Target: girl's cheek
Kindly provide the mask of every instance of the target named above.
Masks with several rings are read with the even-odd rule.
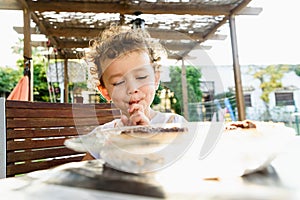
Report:
[[[120,90],[117,89],[113,90],[112,95],[112,97],[113,101],[115,98],[115,100],[119,100],[125,97],[124,90]]]

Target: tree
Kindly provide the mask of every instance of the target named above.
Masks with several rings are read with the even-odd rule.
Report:
[[[182,92],[181,73],[181,67],[175,66],[171,66],[170,69],[170,75],[171,81],[165,84],[170,90],[174,92],[175,97],[176,101],[171,100],[172,104],[171,105],[172,109],[174,109],[176,113],[181,114],[182,114],[183,100]],[[188,103],[202,102],[202,93],[200,89],[200,79],[202,75],[199,69],[193,66],[187,66],[186,69],[187,90],[188,92]]]
[[[33,72],[33,97],[34,101],[41,101],[50,102],[47,79],[46,74],[45,59],[43,55],[41,55],[39,48],[35,47],[32,47],[32,52]],[[21,55],[23,54],[23,39],[19,39],[19,41],[12,48],[14,53]],[[17,59],[17,65],[19,68],[19,70],[23,72],[24,68],[24,61],[23,59],[19,59],[18,61]]]
[[[284,75],[284,73],[288,71],[289,70],[288,66],[284,65],[270,65],[266,67],[252,68],[249,70],[253,71],[254,69],[254,72],[252,72],[253,77],[259,80],[260,82],[260,87],[262,91],[262,94],[260,98],[262,99],[266,108],[266,110],[264,114],[264,119],[266,120],[270,120],[271,118],[270,112],[269,109],[269,101],[270,101],[269,97],[270,93],[276,90],[277,89],[282,87],[282,83],[281,80]]]
[[[18,69],[17,70],[9,67],[0,67],[0,78],[1,76],[0,83],[0,93],[10,93],[17,84],[21,77],[22,77],[23,71]]]
[[[294,70],[296,75],[299,76],[300,76],[300,65],[296,65],[298,66],[295,66]]]

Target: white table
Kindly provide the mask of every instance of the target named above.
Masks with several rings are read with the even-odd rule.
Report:
[[[145,176],[138,176],[116,171],[106,167],[102,168],[101,165],[94,166],[97,161],[88,162],[88,161],[68,164],[58,169],[53,169],[34,172],[22,177],[0,179],[0,191],[1,199],[22,199],[26,200],[43,199],[55,200],[66,199],[87,199],[91,200],[106,199],[154,199],[158,198],[175,199],[262,199],[268,200],[279,199],[300,199],[300,158],[300,137],[295,136],[295,138],[281,154],[263,171],[241,177],[230,177],[219,179],[205,180],[197,177],[197,171],[191,170],[189,166],[185,166],[171,172],[167,169]],[[86,170],[88,165],[94,167],[93,171]],[[135,196],[134,193],[141,193]]]

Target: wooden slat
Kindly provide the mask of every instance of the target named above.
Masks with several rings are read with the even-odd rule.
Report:
[[[7,155],[7,163],[17,162],[34,160],[50,158],[65,156],[75,155],[80,154],[82,155],[83,153],[76,152],[72,150],[65,147],[60,147],[62,148],[44,149],[32,151],[16,152],[8,152]]]
[[[86,108],[105,109],[114,108],[116,107],[112,104],[105,103],[91,104],[78,104],[62,103],[58,103],[40,102],[33,102],[21,101],[7,100],[6,103],[6,108],[29,108],[36,109],[40,108],[59,109],[71,109],[69,108],[77,109],[82,108]]]
[[[21,130],[17,130],[11,129],[7,130],[7,139],[14,139],[29,138],[46,137],[50,137],[69,136],[75,136],[79,134],[82,135],[82,134],[86,134],[92,131],[96,126],[87,126],[85,127],[73,127],[67,128],[67,127],[56,129],[43,129]]]
[[[48,161],[40,162],[32,162],[24,164],[12,165],[7,165],[7,176],[14,176],[14,175],[26,173],[38,170],[46,169],[63,164],[71,162],[75,162],[80,161],[82,160],[83,156],[80,156],[76,157],[72,157],[61,159],[56,159]]]
[[[57,103],[39,102],[35,102],[21,101],[7,100],[6,103],[6,108],[58,108],[62,109],[71,108],[72,106],[72,104],[62,103]]]
[[[40,140],[30,140],[18,141],[8,140],[7,143],[7,151],[15,150],[19,150],[34,149],[40,148],[55,147],[64,146],[64,142],[66,138],[62,138],[61,140],[60,138],[58,139]]]
[[[116,111],[116,109],[111,109],[107,108],[101,109],[86,108],[74,109],[70,108],[66,109],[63,109],[63,112],[57,112],[61,110],[54,108],[38,108],[34,109],[30,108],[11,108],[7,110],[6,116],[9,118],[9,117],[30,118],[34,118],[38,117],[41,118],[45,118],[50,116],[61,117],[71,118],[76,117],[74,118],[83,117],[93,117],[101,115],[103,116],[108,115],[112,115],[112,111]]]
[[[54,127],[72,127],[76,125],[80,126],[81,125],[100,125],[113,119],[115,117],[111,116],[101,116],[96,119],[94,118],[82,118],[78,119],[68,118],[19,118],[14,119],[8,118],[7,121],[7,128],[33,128]]]

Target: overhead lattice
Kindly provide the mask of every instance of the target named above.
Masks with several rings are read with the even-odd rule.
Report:
[[[169,58],[179,59],[186,55],[191,49],[196,48],[204,41],[210,39],[224,39],[224,35],[218,34],[218,29],[227,22],[228,18],[231,14],[255,14],[257,10],[248,8],[244,9],[251,0],[92,0],[32,0],[5,0],[0,3],[0,9],[21,9],[26,6],[32,13],[32,18],[37,27],[31,30],[32,33],[40,33],[44,34],[49,38],[50,44],[58,49],[60,58],[76,58],[81,48],[88,47],[88,41],[99,35],[103,29],[111,23],[119,23],[131,25],[133,20],[140,18],[145,21],[145,27],[153,37],[159,39],[165,46],[168,51]],[[20,33],[22,33],[22,28],[15,28]]]

